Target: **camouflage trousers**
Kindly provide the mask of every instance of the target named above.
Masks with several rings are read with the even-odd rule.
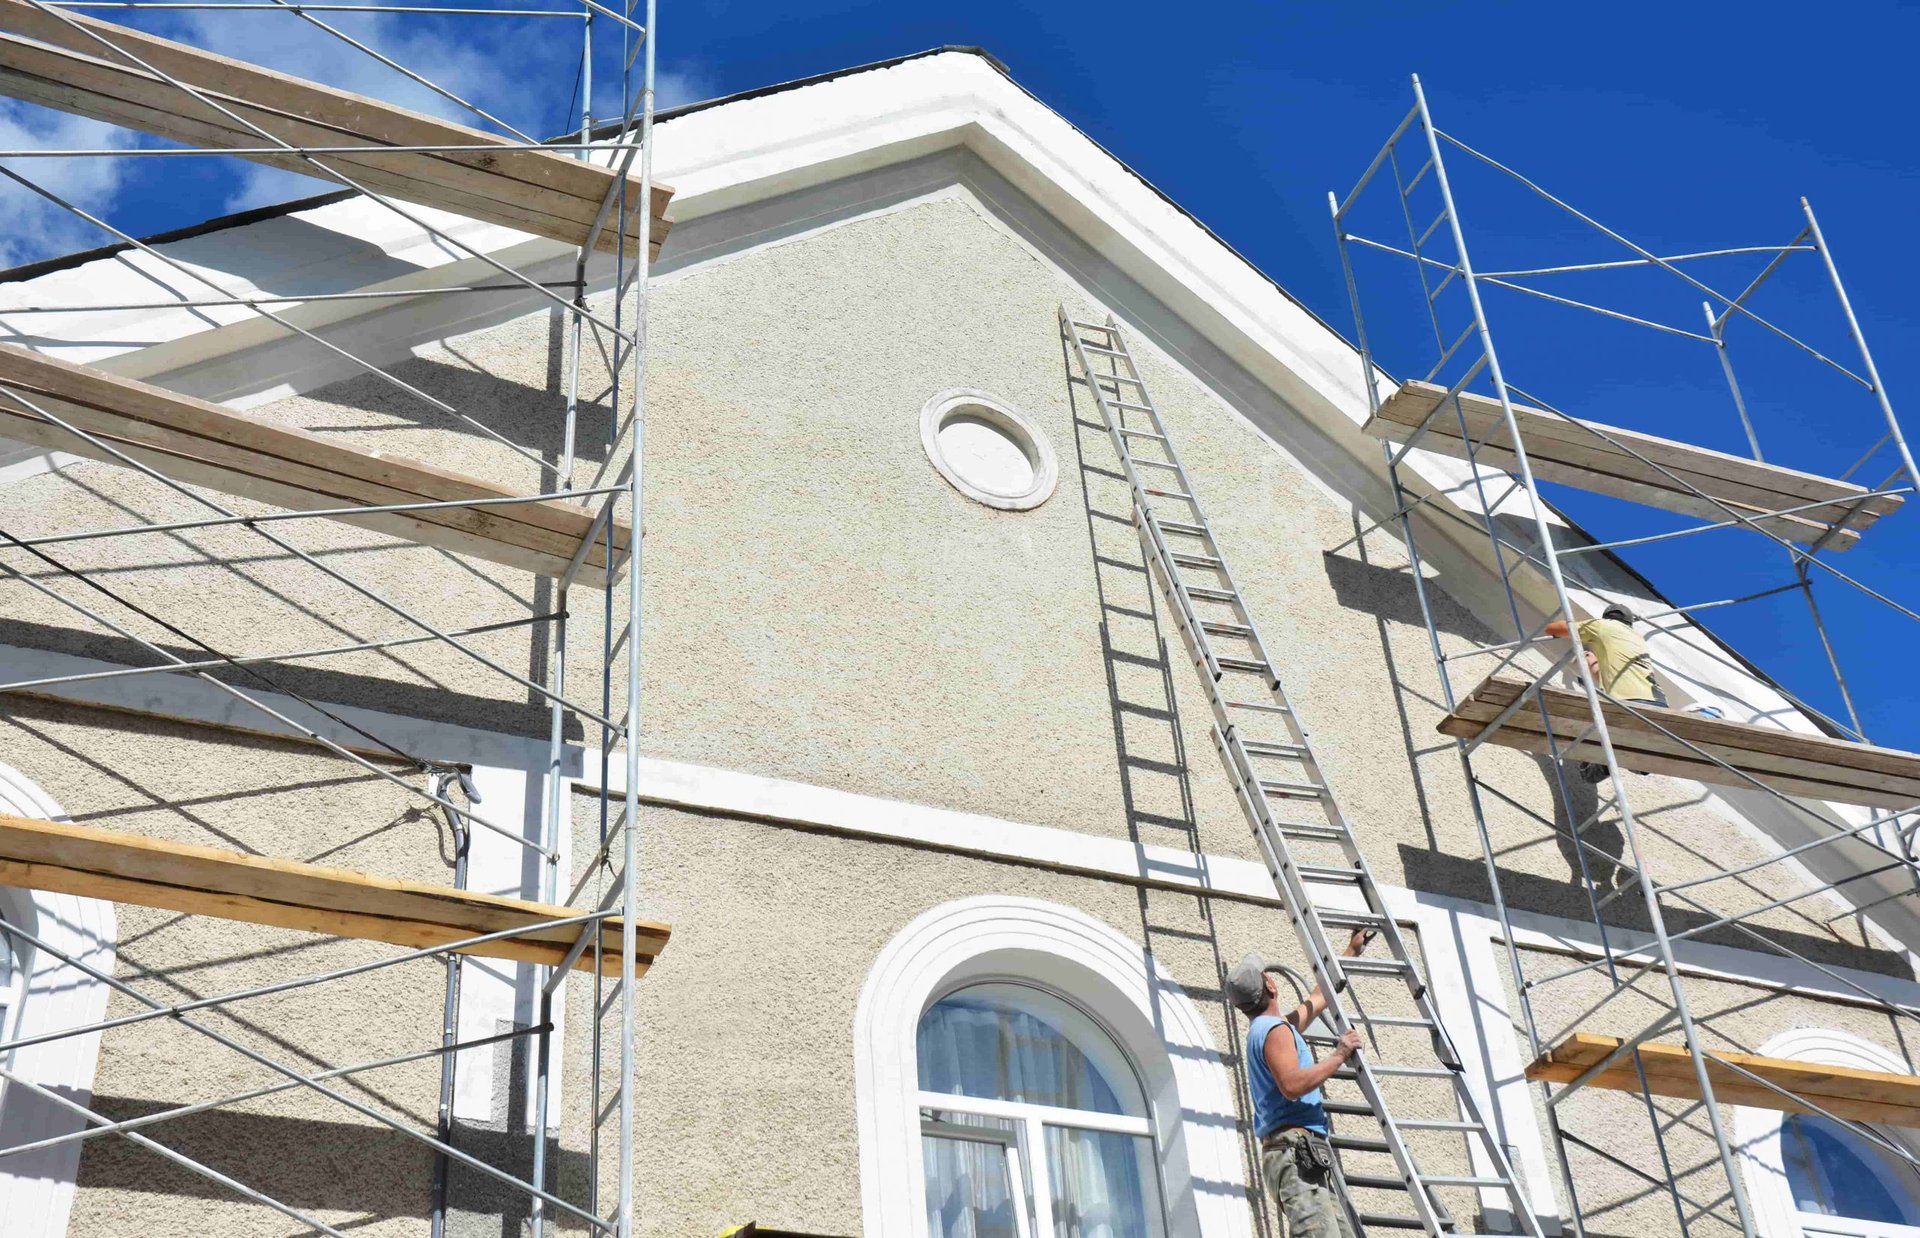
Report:
[[[1282,1133],[1263,1146],[1261,1152],[1262,1175],[1268,1190],[1279,1205],[1284,1218],[1287,1238],[1353,1238],[1345,1211],[1335,1192],[1331,1173],[1311,1181],[1299,1172],[1296,1146],[1308,1136],[1298,1130]]]

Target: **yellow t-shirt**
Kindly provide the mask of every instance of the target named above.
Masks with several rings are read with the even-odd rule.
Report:
[[[1599,664],[1598,686],[1616,698],[1625,701],[1649,701],[1655,698],[1651,659],[1644,639],[1626,624],[1607,619],[1595,619],[1579,623],[1577,630],[1582,645],[1593,653]]]

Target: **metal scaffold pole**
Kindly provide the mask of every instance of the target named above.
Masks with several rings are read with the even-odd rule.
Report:
[[[1529,1049],[1538,1067],[1567,1036],[1628,993],[1643,1003],[1657,994],[1642,982],[1660,978],[1656,1016],[1572,1078],[1538,1074],[1539,1097],[1575,1233],[1587,1232],[1582,1185],[1570,1153],[1600,1148],[1570,1129],[1568,1098],[1595,1086],[1637,1092],[1662,1173],[1639,1173],[1668,1196],[1683,1235],[1709,1214],[1756,1238],[1755,1216],[1715,1081],[1733,1079],[1747,1104],[1757,1086],[1785,1090],[1716,1052],[1689,999],[1690,981],[1675,944],[1723,928],[1792,956],[1903,1020],[1916,1016],[1754,928],[1755,917],[1813,896],[1845,893],[1846,877],[1728,912],[1699,901],[1700,887],[1845,841],[1873,855],[1861,878],[1916,869],[1904,846],[1884,847],[1880,833],[1914,807],[1895,791],[1858,801],[1894,809],[1846,829],[1804,802],[1806,784],[1777,785],[1780,767],[1742,759],[1715,736],[1689,737],[1663,698],[1623,700],[1599,680],[1575,641],[1543,668],[1536,662],[1557,619],[1569,634],[1606,599],[1596,588],[1572,584],[1562,565],[1580,556],[1731,528],[1785,548],[1795,579],[1777,587],[1659,612],[1676,618],[1791,591],[1802,593],[1852,727],[1834,727],[1865,744],[1860,711],[1810,583],[1815,570],[1910,619],[1916,613],[1819,557],[1895,508],[1920,480],[1817,220],[1803,201],[1804,227],[1785,247],[1743,246],[1661,258],[1575,209],[1509,167],[1438,129],[1417,76],[1413,106],[1345,199],[1330,195],[1339,253],[1355,320],[1371,432],[1381,437],[1393,512],[1355,535],[1357,541],[1390,521],[1398,526],[1455,749]],[[1485,303],[1486,290],[1518,293],[1714,347],[1757,471],[1744,479],[1771,477],[1724,335],[1731,320],[1752,324],[1872,394],[1886,434],[1839,480],[1794,474],[1810,490],[1762,507],[1691,464],[1687,446],[1577,419],[1514,386],[1499,354]],[[1476,752],[1488,742],[1545,754],[1559,824],[1538,817],[1570,856],[1599,947],[1595,959],[1542,976],[1529,976],[1503,881],[1502,857],[1514,847],[1489,821],[1487,793],[1519,806],[1476,766]],[[1817,826],[1816,841],[1723,873],[1662,882],[1631,793],[1653,742],[1696,763],[1678,776],[1747,787]],[[1461,152],[1632,252],[1630,259],[1483,272],[1471,260],[1448,154]],[[1411,266],[1437,360],[1419,381],[1393,382],[1377,367],[1354,257],[1359,252],[1388,255]],[[1461,650],[1442,639],[1422,538],[1463,539],[1469,526],[1483,536],[1509,638]],[[1751,298],[1792,256],[1817,251],[1861,360],[1858,375],[1752,310]],[[1520,280],[1597,270],[1636,270],[1672,277],[1709,296],[1706,334],[1543,291]],[[1585,545],[1551,522],[1539,470],[1542,457],[1554,481],[1707,519],[1677,532]],[[1688,1096],[1726,1189],[1715,1203],[1682,1196],[1672,1117],[1658,1108],[1643,1055],[1661,1035],[1676,1035],[1686,1060]],[[1535,1002],[1547,986],[1597,972],[1605,978],[1604,994],[1561,1030],[1543,1031]],[[1768,255],[1766,268],[1739,295],[1726,296],[1682,269],[1685,264],[1741,254]],[[1536,677],[1484,707],[1457,692],[1449,672],[1497,653],[1482,689],[1507,670],[1531,669]],[[1381,214],[1406,227],[1405,246],[1360,234],[1354,218],[1370,186],[1389,181],[1399,200]],[[1570,764],[1581,758],[1604,769],[1604,796],[1588,811],[1569,793]],[[1871,487],[1849,481],[1875,454],[1890,449],[1898,458],[1891,476]],[[1587,833],[1604,820],[1619,830],[1620,857],[1597,847]],[[1466,473],[1421,467],[1413,452],[1465,460]],[[1621,491],[1595,460],[1644,480],[1638,489]],[[1668,928],[1669,903],[1702,921],[1677,934]],[[1464,308],[1462,329],[1442,322],[1448,305]],[[1880,1147],[1888,1142],[1858,1122],[1846,1123]],[[1574,682],[1573,694],[1551,685],[1562,671]],[[1595,864],[1624,875],[1601,882]],[[1735,736],[1744,724],[1715,722]],[[1421,185],[1431,205],[1414,207]],[[1618,917],[1632,907],[1633,932]]]
[[[0,0],[0,41],[36,70],[9,73],[0,93],[142,131],[171,145],[19,150],[0,176],[128,249],[162,294],[72,300],[33,292],[4,314],[42,325],[0,340],[0,416],[14,432],[136,478],[175,505],[172,513],[112,526],[0,532],[0,583],[126,645],[130,666],[9,676],[0,693],[63,694],[167,674],[203,683],[239,716],[208,734],[283,737],[421,804],[413,813],[450,831],[448,884],[418,887],[422,907],[459,906],[443,926],[363,924],[344,934],[408,947],[369,962],[172,1003],[12,923],[0,922],[9,939],[132,1000],[135,1012],[0,1041],[0,1077],[58,1105],[75,1130],[0,1150],[0,1160],[82,1141],[126,1140],[213,1184],[210,1189],[332,1235],[342,1228],[167,1145],[168,1124],[272,1096],[303,1097],[424,1148],[433,1179],[419,1183],[434,1238],[452,1230],[465,1178],[516,1202],[536,1237],[559,1227],[630,1238],[636,1230],[637,986],[669,930],[638,919],[644,393],[649,272],[670,191],[654,184],[655,1],[554,0],[556,7],[179,2],[175,0]],[[460,270],[420,290],[252,288],[213,262],[186,262],[47,187],[34,168],[113,159],[246,158],[344,184],[368,213],[393,217]],[[208,327],[254,320],[481,440],[531,475],[507,482],[467,477],[311,436],[291,449],[325,459],[329,484],[295,502],[260,424],[219,407],[56,359],[63,325],[107,313],[162,314],[175,309]],[[544,713],[546,743],[523,822],[505,805],[484,804],[467,764],[384,737],[385,725],[291,688],[286,668],[318,659],[372,656],[431,681],[424,657],[449,654]],[[460,296],[548,311],[563,408],[557,426],[492,420],[363,352],[301,309],[375,313],[410,296],[432,306]],[[483,22],[541,19],[514,37],[579,39],[573,88],[580,124],[550,143],[321,16],[333,12]],[[145,1035],[146,1024],[177,1026],[281,1078],[264,1086],[120,1120],[40,1087],[8,1066],[10,1051],[88,1035]],[[402,627],[403,634],[221,649],[191,606],[172,616],[140,595],[140,573],[166,565],[142,548],[202,537],[236,539],[305,575],[291,588],[249,559],[240,578],[263,605],[326,606],[313,590],[334,589]],[[431,962],[439,964],[431,1046],[331,1066],[311,1053],[250,1046],[203,1018],[260,999]],[[272,12],[431,94],[442,114],[429,115],[230,59],[87,15],[90,10]],[[447,621],[432,593],[343,570],[308,540],[316,522],[347,521],[442,551],[521,610],[505,619]],[[530,1138],[499,1164],[464,1143],[462,1056],[478,1049],[518,1055],[507,1112],[525,1111]],[[224,473],[185,470],[128,410],[173,399],[232,464]],[[462,1005],[477,983],[468,954],[500,958],[531,1013],[463,1037]],[[361,1075],[408,1065],[440,1075],[425,1119],[390,1113],[349,1094]],[[571,280],[547,279],[447,215],[483,220],[564,245],[574,260]],[[600,402],[596,355],[606,364],[606,464],[581,476],[582,410]],[[568,977],[593,972],[587,1052],[563,1052]],[[477,854],[524,858],[525,897],[486,895]],[[583,863],[572,854],[576,788],[598,795],[600,844]],[[620,55],[618,124],[596,134],[595,71]],[[138,108],[70,83],[48,93],[67,61],[136,92]],[[584,1175],[555,1175],[553,1151],[571,1132],[563,1113],[584,1113]],[[474,646],[478,637],[524,638],[527,667]],[[97,569],[77,556],[92,548],[123,548],[133,571]],[[569,678],[588,678],[599,637],[600,701],[571,699]],[[315,868],[303,880],[392,887],[387,878]],[[205,889],[205,914],[245,920]],[[618,1022],[617,1055],[603,1052],[603,1022]],[[599,603],[600,623],[576,620],[570,606]],[[596,745],[602,762],[597,780],[581,768]],[[17,840],[0,817],[0,859]],[[233,567],[233,541],[206,558]],[[127,846],[104,834],[71,845]],[[601,1201],[610,1172],[617,1202]],[[624,760],[624,786],[606,767]],[[450,110],[483,128],[441,119]]]

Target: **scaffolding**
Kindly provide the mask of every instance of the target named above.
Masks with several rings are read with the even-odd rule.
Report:
[[[55,696],[100,680],[159,674],[195,677],[232,702],[239,721],[214,725],[211,734],[291,737],[402,791],[457,841],[451,889],[66,825],[0,818],[0,881],[407,947],[377,960],[182,1003],[163,999],[0,919],[16,955],[35,951],[131,1000],[136,1013],[0,1043],[0,1084],[30,1091],[84,1124],[69,1133],[0,1151],[0,1158],[108,1135],[131,1141],[240,1199],[337,1238],[343,1230],[168,1145],[168,1122],[284,1092],[315,1095],[432,1154],[431,1232],[445,1233],[455,1166],[521,1202],[537,1236],[553,1225],[628,1238],[635,1230],[636,986],[668,930],[638,917],[641,541],[647,284],[671,190],[654,182],[655,0],[527,0],[512,7],[146,0],[0,0],[0,94],[162,138],[163,146],[0,150],[0,175],[142,259],[169,297],[137,303],[36,304],[7,310],[13,319],[119,309],[240,312],[526,460],[535,480],[508,485],[340,444],[120,376],[0,342],[0,434],[132,471],[203,512],[194,519],[69,529],[25,538],[0,528],[0,584],[33,593],[154,659],[144,665],[3,682],[0,700]],[[413,228],[451,259],[485,268],[481,279],[395,292],[287,294],[250,290],[129,234],[55,190],[41,167],[154,156],[243,159],[336,182]],[[529,298],[559,318],[567,373],[556,460],[298,320],[302,303],[477,295]],[[450,650],[536,703],[545,716],[544,804],[528,828],[503,825],[481,809],[467,768],[442,753],[420,753],[284,685],[275,667],[361,651],[405,661],[425,649]],[[405,636],[320,648],[220,650],[196,634],[198,614],[157,614],[115,580],[68,558],[76,546],[209,529],[243,533],[281,562],[301,564],[404,626]],[[445,962],[445,1012],[428,1048],[377,1060],[316,1066],[243,1043],[202,1018],[249,1001],[435,958]],[[276,1076],[272,1084],[117,1121],[19,1074],[8,1055],[30,1044],[163,1022],[186,1027]],[[514,23],[513,38],[553,38],[578,130],[541,141],[342,28],[342,14],[455,22],[474,35],[488,22]],[[273,13],[365,56],[473,127],[252,65],[82,13],[92,8],[137,22],[168,19],[158,10]],[[454,554],[481,577],[512,571],[542,578],[522,617],[457,629],[301,545],[312,520],[337,520]],[[511,1172],[458,1145],[453,1117],[455,1063],[463,1051],[511,1042],[527,1053],[528,1173]],[[584,1187],[563,1192],[549,1163],[557,1004],[571,975],[593,988],[593,1044],[576,1079],[592,1100]],[[480,1039],[456,1037],[462,961],[477,954],[532,966],[536,1017]],[[404,1062],[439,1062],[438,1118],[427,1126],[347,1094],[353,1078]],[[571,279],[534,280],[438,213],[505,226],[573,249]],[[469,841],[485,830],[522,849],[538,899],[497,898],[466,891]],[[598,747],[597,848],[563,868],[574,807],[566,770]],[[505,629],[525,632],[534,664],[526,674],[475,648],[475,637]],[[610,408],[598,471],[578,453],[584,406]],[[595,119],[596,73],[617,65],[618,111]],[[605,622],[569,622],[569,594],[600,606]],[[597,684],[568,682],[569,662],[598,660]],[[189,658],[139,636],[136,626],[194,648]],[[617,1008],[617,1047],[602,1045],[602,1015]],[[589,390],[582,356],[597,356],[605,386]]]
[[[1882,874],[1912,884],[1920,757],[1868,744],[1857,697],[1814,593],[1814,580],[1854,589],[1908,620],[1920,615],[1832,562],[1920,488],[1920,477],[1818,221],[1807,201],[1789,242],[1663,256],[1604,225],[1513,169],[1436,126],[1417,77],[1413,104],[1346,197],[1329,196],[1372,412],[1366,431],[1382,440],[1394,507],[1375,528],[1397,524],[1442,692],[1443,732],[1453,738],[1510,969],[1571,1227],[1584,1236],[1589,1221],[1568,1149],[1611,1150],[1610,1162],[1670,1199],[1683,1235],[1710,1218],[1755,1238],[1755,1222],[1722,1106],[1735,1103],[1824,1116],[1916,1168],[1913,1154],[1869,1125],[1910,1115],[1911,1088],[1888,1074],[1834,1092],[1831,1074],[1712,1048],[1688,1002],[1696,982],[1676,958],[1675,944],[1711,932],[1734,933],[1770,953],[1790,955],[1899,1027],[1918,1015],[1754,926],[1756,917]],[[1602,587],[1583,583],[1584,556],[1728,529],[1783,551],[1791,578],[1777,587],[1639,617],[1652,621],[1794,592],[1802,596],[1847,717],[1841,722],[1778,690],[1832,737],[1616,697],[1599,684],[1575,642],[1548,640],[1549,623],[1577,625],[1608,600]],[[1715,356],[1751,459],[1601,424],[1519,388],[1497,349],[1485,299],[1507,293],[1654,332]],[[1593,960],[1531,975],[1517,942],[1488,803],[1514,803],[1475,763],[1486,743],[1546,754],[1557,815],[1540,834],[1576,857],[1580,894],[1600,946]],[[1879,435],[1839,477],[1811,475],[1766,461],[1727,336],[1734,327],[1783,342],[1803,361],[1866,393],[1864,417]],[[1636,770],[1738,787],[1808,824],[1814,841],[1678,881],[1660,876],[1632,800]],[[1474,266],[1448,165],[1452,159],[1555,209],[1563,229],[1625,250],[1617,257],[1487,271]],[[1497,574],[1506,639],[1451,650],[1443,643],[1423,565],[1420,527],[1473,525]],[[1391,267],[1425,304],[1407,315],[1434,359],[1418,379],[1396,384],[1375,361],[1356,269],[1363,258]],[[1859,362],[1855,370],[1755,310],[1756,296],[1794,262],[1818,265]],[[1609,542],[1583,542],[1557,521],[1539,485],[1544,480],[1687,515],[1686,527]],[[1606,270],[1673,279],[1704,300],[1705,328],[1688,327],[1550,290],[1554,278]],[[1703,901],[1705,889],[1843,845],[1872,859],[1856,873],[1728,912]],[[1680,1118],[1656,1109],[1655,1095],[1692,1100],[1685,1117],[1705,1123],[1724,1188],[1686,1198],[1669,1144]],[[1628,1149],[1629,1131],[1573,1131],[1567,1100],[1588,1087],[1635,1093],[1649,1125],[1648,1144]],[[1599,973],[1605,992],[1563,1028],[1542,1027],[1535,1008],[1544,992]],[[1655,1004],[1656,1015],[1628,1037],[1583,1033],[1626,995]],[[1693,271],[1741,254],[1764,266],[1739,291],[1723,292]],[[1574,761],[1605,765],[1605,781],[1590,812],[1571,793]],[[1377,216],[1405,229],[1405,244],[1359,233],[1360,206],[1390,196]],[[1588,837],[1602,821],[1619,829],[1619,855]],[[1819,800],[1871,805],[1850,815]],[[1670,931],[1676,910],[1701,923]],[[1424,479],[1407,457],[1423,452]]]

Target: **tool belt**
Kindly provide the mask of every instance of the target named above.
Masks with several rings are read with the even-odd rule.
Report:
[[[1288,1136],[1297,1133],[1302,1137],[1292,1145],[1297,1172],[1308,1182],[1319,1182],[1326,1178],[1334,1164],[1333,1150],[1327,1137],[1311,1129],[1299,1127],[1290,1127],[1278,1130],[1262,1138],[1261,1147],[1267,1150],[1276,1150],[1282,1147]]]

